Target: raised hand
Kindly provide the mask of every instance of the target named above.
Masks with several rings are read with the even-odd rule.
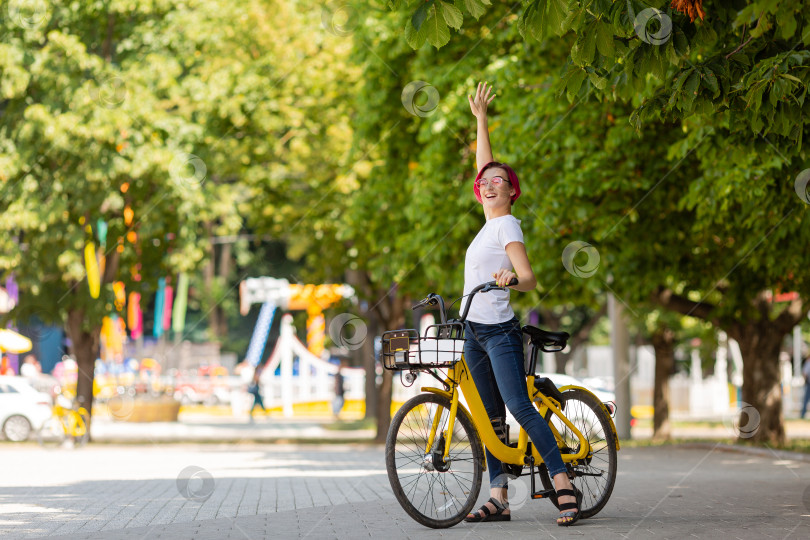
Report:
[[[471,111],[476,118],[486,118],[487,112],[487,108],[490,102],[495,98],[496,94],[489,95],[493,88],[487,85],[486,81],[481,83],[479,83],[474,98],[470,95],[467,96],[470,103]]]

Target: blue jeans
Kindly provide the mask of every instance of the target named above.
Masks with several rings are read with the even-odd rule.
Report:
[[[804,419],[808,406],[810,402],[810,382],[805,382],[805,390],[802,408],[801,409],[801,418]]]
[[[521,327],[516,317],[509,321],[492,325],[466,321],[464,355],[469,369],[489,418],[505,418],[506,407],[526,432],[541,455],[552,477],[566,470],[553,434],[545,421],[530,400],[527,393]],[[506,487],[508,478],[504,473],[501,462],[486,449],[486,455],[491,487]]]

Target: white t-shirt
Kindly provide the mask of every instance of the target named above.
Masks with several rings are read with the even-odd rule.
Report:
[[[511,262],[505,251],[506,246],[512,242],[523,242],[523,235],[520,225],[520,221],[510,214],[487,220],[466,251],[464,278],[464,296],[480,284],[494,280],[492,274],[502,268],[513,270]],[[499,290],[475,294],[467,319],[473,322],[491,324],[506,322],[514,317],[514,313],[509,303],[510,290]],[[460,315],[462,315],[469,298],[461,300]]]

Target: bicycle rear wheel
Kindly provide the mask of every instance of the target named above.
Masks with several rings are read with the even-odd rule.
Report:
[[[583,494],[583,501],[580,509],[583,518],[593,517],[605,506],[613,490],[617,472],[617,456],[615,434],[611,428],[609,418],[602,408],[599,400],[589,393],[579,389],[571,389],[564,392],[564,414],[568,419],[588,440],[591,447],[591,454],[572,468],[569,464],[569,472],[575,474],[572,482]],[[549,411],[546,415],[546,420],[555,427],[562,437],[566,448],[565,452],[577,453],[580,447],[579,440],[570,428]],[[554,487],[546,469],[540,479],[547,490]],[[551,501],[558,507],[556,496],[550,496]]]
[[[66,433],[63,425],[58,416],[50,416],[43,424],[37,432],[37,439],[40,445],[44,447],[57,447],[63,445],[66,439]]]
[[[454,424],[448,460],[443,460],[443,453],[451,400],[435,394],[421,394],[407,401],[394,416],[386,439],[386,467],[390,483],[397,499],[405,511],[420,524],[433,528],[446,528],[458,524],[472,509],[476,501],[481,487],[484,457],[479,437],[469,416],[459,407]],[[427,444],[436,413],[440,417],[433,445],[429,450]]]

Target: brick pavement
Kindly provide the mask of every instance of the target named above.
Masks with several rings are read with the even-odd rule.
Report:
[[[600,514],[567,530],[554,526],[554,508],[545,501],[522,501],[512,498],[513,521],[501,524],[461,524],[450,530],[428,530],[407,517],[393,498],[385,473],[381,448],[364,446],[167,445],[141,447],[98,446],[71,452],[40,452],[35,446],[17,450],[0,449],[0,456],[5,466],[0,486],[0,535],[4,538],[57,538],[113,540],[159,538],[185,539],[334,538],[490,538],[494,537],[535,538],[539,536],[590,538],[759,538],[794,539],[810,537],[810,468],[806,463],[768,452],[756,454],[726,451],[722,446],[638,448],[623,449],[619,454],[619,475],[612,499]],[[189,466],[201,467],[203,472],[177,486],[179,473]]]

